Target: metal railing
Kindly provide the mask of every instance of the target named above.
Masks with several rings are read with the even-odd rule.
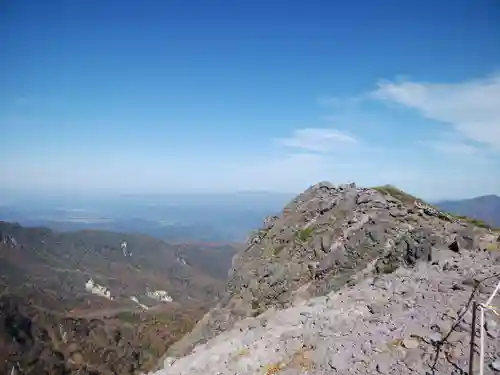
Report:
[[[477,305],[480,313],[480,365],[479,374],[482,375],[484,374],[485,340],[485,311],[491,312],[498,316],[500,316],[496,310],[491,304],[494,298],[500,290],[500,280],[496,287],[486,302],[486,303]],[[475,328],[473,325],[472,330],[475,335]]]

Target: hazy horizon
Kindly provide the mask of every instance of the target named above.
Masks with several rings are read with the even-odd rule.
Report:
[[[466,198],[500,193],[500,136],[500,4],[494,0],[422,1],[410,3],[391,0],[380,2],[357,1],[344,2],[316,1],[287,3],[286,9],[279,3],[256,1],[246,4],[222,0],[214,2],[153,1],[145,3],[130,0],[98,2],[7,0],[0,7],[0,46],[4,56],[0,61],[0,128],[4,141],[0,150],[1,188],[50,194],[101,195],[105,194],[231,193],[245,190],[297,194],[311,185],[324,180],[337,184],[355,182],[362,187],[392,184],[429,201]]]
[[[263,203],[282,201],[283,205],[303,192],[304,190],[291,192],[273,191],[236,191],[230,192],[210,191],[198,192],[190,191],[155,193],[122,193],[110,190],[94,190],[78,191],[68,190],[64,191],[56,190],[32,190],[6,189],[0,188],[0,206],[12,204],[28,206],[32,202],[44,202],[52,204],[56,202],[63,202],[74,209],[78,209],[78,202],[106,202],[110,203],[121,202],[138,203],[151,206],[160,205],[170,205],[185,204],[196,205],[209,203],[213,205],[218,205],[222,202],[229,203],[237,203],[250,199],[256,202]],[[500,194],[493,192],[477,195],[469,195],[454,197],[445,193],[436,199],[430,199],[424,196],[417,196],[429,202],[441,202],[471,199],[484,196],[500,196]],[[406,191],[413,195],[413,191]]]

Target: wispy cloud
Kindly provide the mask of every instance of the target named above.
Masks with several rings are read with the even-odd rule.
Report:
[[[486,79],[453,84],[413,82],[405,77],[379,83],[374,89],[357,96],[327,100],[329,114],[322,119],[334,127],[318,125],[307,128],[287,128],[276,138],[275,134],[260,139],[249,153],[244,146],[241,153],[212,153],[202,150],[186,149],[184,153],[168,154],[115,150],[116,155],[93,153],[79,154],[73,150],[47,153],[40,168],[40,152],[24,152],[22,157],[0,157],[0,175],[6,176],[5,186],[12,188],[31,186],[49,189],[107,189],[128,192],[207,191],[266,190],[298,193],[308,186],[321,180],[329,180],[335,183],[354,181],[363,187],[391,183],[427,199],[456,198],[498,192],[500,177],[496,171],[500,162],[500,85],[500,76],[492,76]],[[387,103],[400,105],[413,111],[393,111]],[[134,179],[130,179],[130,170],[134,170]]]
[[[434,139],[417,142],[418,144],[425,147],[430,150],[434,151],[443,156],[448,155],[454,158],[460,157],[475,158],[477,161],[482,160],[489,155],[489,149],[486,149],[479,147],[477,142],[472,141],[460,133],[452,130],[453,131],[443,132],[435,131],[436,135]]]
[[[341,145],[357,143],[356,139],[351,135],[339,130],[331,128],[306,128],[295,130],[291,137],[278,140],[282,145],[293,148],[316,152],[328,152],[333,151]]]
[[[451,142],[444,140],[436,140],[432,141],[426,141],[422,142],[422,145],[429,147],[434,150],[443,153],[455,155],[464,155],[469,156],[478,155],[478,149],[471,145],[461,142]]]
[[[449,84],[414,82],[406,80],[398,81],[388,81],[380,82],[377,89],[370,95],[376,99],[396,103],[418,111],[427,118],[452,125],[455,130],[467,138],[493,148],[500,149],[500,74],[495,74],[483,79]],[[467,150],[471,151],[470,147],[462,147],[462,151]]]

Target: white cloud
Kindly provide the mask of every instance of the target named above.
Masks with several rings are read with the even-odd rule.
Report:
[[[316,152],[326,152],[333,151],[341,145],[357,143],[357,140],[352,136],[339,130],[330,128],[307,128],[303,129],[294,130],[292,137],[279,140],[282,145],[289,147]]]
[[[452,125],[456,131],[473,141],[482,143],[493,148],[500,148],[500,73],[484,79],[458,83],[441,84],[404,81],[393,82],[389,81],[379,83],[378,88],[372,94],[372,98],[398,103],[418,111],[425,117]]]

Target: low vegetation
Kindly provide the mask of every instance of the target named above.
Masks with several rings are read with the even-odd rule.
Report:
[[[297,232],[296,233],[296,238],[300,241],[304,243],[308,241],[309,237],[310,239],[313,234],[315,228],[309,227],[301,229]]]
[[[467,222],[478,227],[489,229],[494,229],[494,228],[482,220],[474,218],[466,217],[468,216],[450,214],[450,215],[458,220]]]
[[[384,194],[388,194],[406,204],[413,204],[414,202],[418,202],[425,205],[433,208],[444,213],[457,220],[469,223],[475,226],[487,229],[498,230],[494,228],[490,225],[482,220],[478,219],[446,212],[424,201],[423,200],[405,192],[391,185],[384,185],[382,186],[373,187],[373,189],[378,191]]]
[[[154,369],[159,359],[173,343],[190,331],[207,310],[200,308],[164,308],[160,311],[122,311],[113,315],[105,314],[86,317],[86,313],[67,315],[49,310],[50,304],[45,303],[42,308],[34,304],[51,298],[41,291],[20,296],[8,293],[0,294],[0,320],[13,320],[19,323],[8,330],[0,330],[0,343],[3,343],[0,352],[0,373],[10,373],[15,362],[27,373],[33,374],[37,367],[46,369],[50,374],[61,375],[77,374],[87,375],[96,373],[90,369],[98,369],[98,373],[115,373],[132,375]],[[71,353],[74,362],[69,361],[62,365],[58,362],[62,352],[67,361]],[[29,337],[33,334],[36,340],[19,341],[18,337]],[[38,350],[43,350],[44,356],[37,356]],[[113,357],[112,361],[103,360],[108,355]],[[17,362],[11,361],[14,355]]]
[[[115,316],[118,320],[131,324],[135,324],[141,321],[141,318],[139,314],[132,312],[126,311],[122,311],[124,312],[120,312]]]
[[[499,251],[500,249],[500,243],[491,243],[487,245],[486,248],[487,251]]]
[[[274,245],[276,246],[272,246],[264,248],[263,252],[263,256],[266,258],[272,258],[278,256],[285,247],[284,245]]]
[[[417,201],[423,204],[427,204],[427,203],[420,199],[401,190],[391,185],[385,185],[381,186],[373,187],[373,189],[378,191],[384,194],[386,194],[390,195],[399,200],[403,203],[409,204],[413,204],[416,200]]]
[[[273,375],[279,373],[283,367],[284,367],[282,363],[273,363],[275,364],[270,364],[265,366],[264,369],[264,374],[267,375]]]

